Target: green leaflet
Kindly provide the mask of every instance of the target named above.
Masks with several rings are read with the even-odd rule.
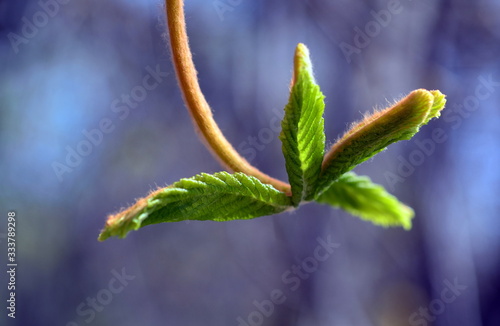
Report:
[[[339,141],[337,141],[326,155],[323,162],[320,188],[318,194],[325,190],[343,174],[386,148],[390,144],[400,140],[407,140],[414,136],[422,125],[427,124],[431,118],[438,117],[446,102],[444,95],[437,91],[429,91],[421,89],[414,91],[393,106],[367,117],[362,121],[352,126]]]
[[[372,222],[372,223],[386,227],[391,226],[401,226],[407,230],[411,229],[411,223],[414,213],[412,209],[398,201],[397,198],[388,193],[382,186],[372,183],[369,177],[363,176],[359,176],[352,172],[348,172],[338,178],[325,192],[317,198],[318,202],[331,205],[345,210],[350,213]]]
[[[443,94],[438,90],[433,90],[429,92],[434,96],[433,103],[432,107],[424,123],[424,125],[428,123],[431,119],[440,117],[441,113],[441,110],[445,107],[446,101],[446,96]]]
[[[324,97],[314,79],[308,48],[302,44],[298,44],[294,59],[294,75],[288,104],[286,105],[280,138],[290,185],[292,190],[292,200],[294,205],[298,206],[302,200],[310,200],[314,198],[324,153],[325,142],[323,113],[324,109]]]
[[[256,178],[240,173],[230,174],[226,172],[220,172],[212,175],[203,173],[188,179],[183,179],[166,188],[160,189],[149,196],[139,201],[132,207],[109,218],[104,230],[100,233],[99,240],[102,241],[112,236],[125,237],[128,232],[150,224],[188,220],[204,220],[225,221],[237,219],[249,219],[261,216],[279,213],[291,207],[291,202],[289,197],[269,185],[263,184]]]

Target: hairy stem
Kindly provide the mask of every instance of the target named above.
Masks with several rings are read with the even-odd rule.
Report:
[[[255,177],[264,183],[272,185],[277,189],[290,194],[290,185],[279,180],[273,178],[262,172],[253,166],[237,152],[224,136],[214,119],[210,108],[200,88],[197,77],[197,72],[194,65],[191,52],[189,47],[184,15],[183,5],[183,0],[166,0],[166,7],[167,19],[172,56],[180,88],[183,94],[186,105],[193,121],[197,127],[205,143],[212,153],[228,170],[236,172],[242,172],[248,175]]]

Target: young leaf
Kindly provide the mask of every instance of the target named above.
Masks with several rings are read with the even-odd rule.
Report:
[[[324,113],[324,97],[314,79],[308,48],[302,44],[297,45],[294,60],[294,75],[288,104],[285,108],[285,114],[282,124],[282,130],[280,137],[289,181],[292,191],[292,202],[297,207],[301,201],[313,199],[317,186],[317,182],[321,169],[324,152],[325,141],[323,111]]]
[[[339,178],[325,191],[315,200],[321,203],[328,204],[343,209],[352,214],[358,216],[375,224],[386,227],[391,226],[401,226],[407,230],[411,228],[411,223],[414,213],[412,209],[398,201],[397,198],[386,192],[386,190],[380,185],[374,184],[367,176],[359,176],[352,172],[347,172]]]
[[[432,107],[423,125],[427,124],[431,119],[440,117],[441,113],[441,111],[444,107],[446,103],[446,98],[444,94],[443,94],[438,90],[433,90],[429,92],[434,96],[433,103]]]
[[[203,173],[188,179],[182,179],[170,186],[156,191],[145,198],[141,199],[134,205],[128,209],[117,214],[109,217],[104,229],[98,239],[102,241],[112,236],[125,237],[128,232],[150,224],[165,222],[174,222],[186,220],[202,220],[225,221],[237,219],[249,219],[281,212],[291,207],[291,202],[289,197],[269,185],[261,183],[258,179],[241,173],[230,174],[226,172],[220,172],[212,175]]]
[[[318,194],[325,190],[338,178],[343,174],[383,150],[389,145],[397,141],[410,139],[418,132],[419,128],[433,118],[438,117],[446,102],[444,95],[437,91],[430,92],[426,90],[420,89],[414,91],[393,106],[367,117],[362,121],[352,126],[339,141],[337,141],[326,155],[322,165],[322,172]]]

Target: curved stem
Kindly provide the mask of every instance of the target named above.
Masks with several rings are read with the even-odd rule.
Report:
[[[277,189],[290,194],[290,185],[281,181],[271,177],[254,167],[237,152],[224,136],[213,118],[211,110],[200,88],[197,77],[197,73],[192,59],[192,55],[189,47],[184,15],[183,4],[183,0],[166,0],[166,7],[167,19],[172,56],[179,84],[184,97],[185,102],[192,119],[202,136],[207,146],[226,168],[235,172],[242,172],[248,175],[254,176],[264,183],[272,185]]]

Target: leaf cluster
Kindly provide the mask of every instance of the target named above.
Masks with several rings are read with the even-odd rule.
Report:
[[[298,44],[294,59],[294,71],[288,104],[286,105],[280,137],[291,193],[287,194],[247,174],[220,172],[212,175],[203,173],[190,178],[183,179],[165,188],[157,190],[127,209],[109,217],[105,226],[99,237],[101,241],[113,236],[125,237],[128,232],[151,224],[189,220],[227,221],[237,219],[249,219],[294,209],[303,203],[313,201],[339,208],[381,226],[400,226],[409,230],[414,213],[411,208],[400,202],[380,185],[374,184],[367,176],[359,176],[350,171],[356,166],[372,157],[394,142],[410,139],[418,132],[419,128],[440,115],[446,101],[445,96],[438,91],[416,90],[390,107],[367,116],[362,121],[355,123],[325,154],[324,111],[324,97],[315,81],[308,50],[304,44]]]

